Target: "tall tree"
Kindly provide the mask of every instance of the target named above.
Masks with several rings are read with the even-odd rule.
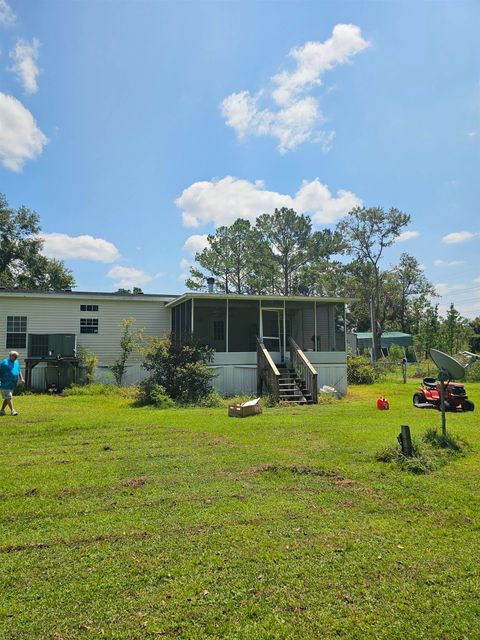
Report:
[[[441,347],[441,337],[440,332],[441,324],[441,320],[439,316],[438,304],[434,306],[428,302],[424,308],[421,320],[419,322],[417,331],[415,335],[415,342],[424,358],[429,358],[429,353],[431,348],[437,348]]]
[[[70,288],[74,286],[75,282],[72,272],[64,266],[63,262],[50,259],[41,254],[44,242],[38,235],[41,231],[40,222],[38,214],[23,206],[17,209],[10,208],[4,195],[0,194],[0,283],[2,287],[52,290]]]
[[[298,214],[292,209],[282,208],[275,210],[273,214],[262,214],[257,218],[256,225],[265,241],[272,249],[274,261],[279,265],[282,281],[282,295],[290,295],[295,280],[302,268],[306,266],[311,258],[313,249],[312,230],[312,225],[310,217]]]
[[[445,318],[442,323],[441,328],[441,337],[443,349],[452,355],[468,347],[472,331],[467,321],[451,303]]]
[[[217,287],[221,292],[242,294],[249,293],[260,293],[271,292],[272,285],[278,278],[278,268],[272,256],[270,248],[262,238],[257,229],[247,220],[237,219],[232,225],[219,227],[214,234],[207,236],[208,246],[196,254],[195,259],[198,265],[190,269],[190,277],[185,283],[190,289],[197,290],[204,289],[207,277],[211,276],[215,278]]]
[[[346,217],[337,224],[336,232],[340,233],[345,242],[347,253],[354,255],[357,259],[370,267],[373,281],[373,289],[371,293],[371,306],[373,341],[373,352],[374,360],[380,356],[380,344],[382,329],[379,321],[380,315],[380,301],[382,279],[381,275],[380,262],[386,248],[392,245],[403,229],[410,221],[410,216],[394,208],[386,211],[379,207],[371,208],[357,207],[348,213]]]
[[[421,266],[416,258],[406,253],[402,253],[398,264],[388,271],[382,274],[382,287],[380,323],[386,328],[408,332],[413,334],[417,332],[422,311],[425,307],[429,298],[437,296],[433,284],[426,278]]]
[[[472,331],[469,348],[472,351],[476,353],[480,352],[480,316],[475,317],[469,324]]]

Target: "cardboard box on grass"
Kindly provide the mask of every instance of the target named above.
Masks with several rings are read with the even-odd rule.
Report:
[[[237,417],[241,418],[254,415],[261,414],[262,410],[260,403],[260,398],[259,398],[242,403],[235,404],[228,407],[228,413],[229,417]]]

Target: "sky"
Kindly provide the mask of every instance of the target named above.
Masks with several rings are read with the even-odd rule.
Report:
[[[78,289],[100,291],[137,286],[150,293],[182,293],[189,266],[215,227],[287,206],[311,216],[316,229],[330,228],[355,205],[395,207],[412,215],[408,229],[386,253],[383,268],[394,265],[403,251],[415,255],[438,290],[441,311],[452,301],[467,318],[480,315],[480,58],[478,54],[480,3],[473,1],[286,1],[240,2],[132,0],[0,0],[0,190],[14,208],[24,204],[40,214],[46,255],[63,259],[74,272]]]

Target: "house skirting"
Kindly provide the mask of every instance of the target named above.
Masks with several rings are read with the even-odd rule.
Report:
[[[257,386],[257,369],[256,365],[225,365],[211,367],[216,371],[217,375],[213,382],[214,388],[222,395],[227,396],[256,394]],[[318,374],[318,389],[326,385],[334,387],[342,396],[346,394],[347,390],[347,368],[346,364],[331,364],[323,365],[313,364]]]

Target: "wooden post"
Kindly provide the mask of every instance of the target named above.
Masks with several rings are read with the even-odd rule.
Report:
[[[412,443],[410,430],[409,426],[405,425],[401,425],[401,432],[398,437],[398,440],[401,446],[403,455],[408,457],[412,457],[413,453],[413,447]]]
[[[407,378],[407,361],[405,357],[402,360],[402,368],[403,384],[406,384]]]
[[[442,373],[441,371],[439,376],[440,382],[440,397],[441,403],[442,425],[442,434],[445,438],[446,434],[446,417],[445,413],[446,409],[445,404],[445,397],[444,382]]]

